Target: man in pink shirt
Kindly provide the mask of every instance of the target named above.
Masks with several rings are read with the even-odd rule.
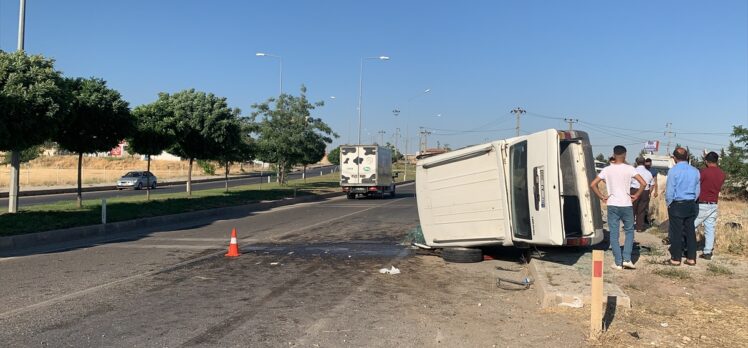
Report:
[[[613,253],[615,262],[614,269],[635,269],[631,256],[634,238],[634,218],[632,202],[637,200],[647,184],[637,172],[634,167],[625,163],[626,151],[625,146],[617,145],[614,149],[615,162],[604,168],[590,184],[592,190],[607,206],[607,220],[610,232],[610,243]],[[625,236],[623,256],[619,240],[619,232],[620,222],[623,222]],[[597,187],[600,181],[604,181],[607,188],[608,196],[604,196]],[[633,194],[630,189],[632,179],[639,183],[639,187]]]

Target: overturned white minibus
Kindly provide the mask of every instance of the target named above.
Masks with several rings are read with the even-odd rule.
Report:
[[[431,247],[472,247],[496,245],[511,246],[545,245],[558,246],[580,246],[596,244],[603,240],[603,226],[600,202],[589,189],[589,182],[597,175],[587,132],[550,130],[473,146],[420,160],[417,164],[417,199],[420,222],[426,244]]]

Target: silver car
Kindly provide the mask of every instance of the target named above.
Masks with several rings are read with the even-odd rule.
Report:
[[[151,189],[155,189],[157,185],[157,178],[151,172],[147,171],[131,171],[126,174],[120,178],[117,182],[116,186],[119,191],[126,188],[132,188],[138,190],[149,187],[149,185]]]

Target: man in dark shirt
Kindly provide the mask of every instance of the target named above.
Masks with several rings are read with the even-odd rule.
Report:
[[[700,170],[700,194],[698,198],[699,213],[695,221],[695,227],[698,227],[703,221],[705,234],[705,245],[701,257],[707,260],[711,260],[713,251],[715,232],[715,225],[718,212],[718,197],[722,186],[725,180],[725,175],[721,169],[717,166],[718,156],[716,152],[710,152],[704,158],[707,167]]]

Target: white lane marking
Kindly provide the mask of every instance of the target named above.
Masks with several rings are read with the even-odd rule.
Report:
[[[148,237],[140,240],[141,241],[182,241],[189,242],[193,241],[202,242],[209,242],[214,241],[221,242],[225,242],[228,238],[182,238],[174,237],[176,238],[162,237]]]
[[[158,249],[195,250],[218,249],[223,249],[228,246],[222,245],[190,245],[180,244],[178,245],[174,244],[168,245],[170,244],[106,244],[98,246],[113,248],[134,249]]]
[[[4,319],[40,308],[79,297],[104,289],[112,287],[117,285],[130,283],[153,275],[186,266],[211,258],[222,255],[225,252],[223,250],[216,252],[192,259],[188,260],[157,270],[150,271],[97,285],[92,287],[80,290],[29,305],[0,313],[0,319]],[[315,227],[322,224],[346,218],[350,216],[364,212],[400,201],[405,198],[391,200],[386,203],[335,218],[294,230],[285,232],[290,233],[301,231]]]

